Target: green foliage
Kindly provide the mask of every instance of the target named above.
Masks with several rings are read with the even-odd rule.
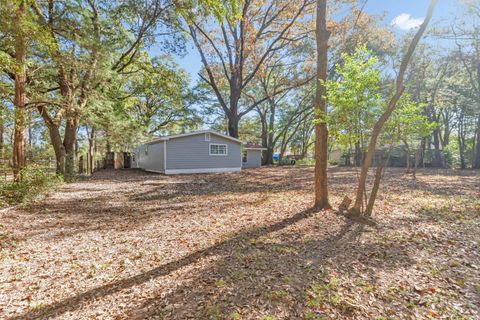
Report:
[[[379,90],[381,81],[381,76],[376,67],[378,60],[365,46],[359,46],[353,54],[342,54],[342,64],[337,64],[336,69],[338,75],[338,79],[327,82],[328,103],[332,108],[328,118],[330,134],[340,146],[347,147],[360,141],[365,139],[373,127],[374,123],[382,109],[383,102],[381,94]]]
[[[0,206],[14,205],[19,204],[24,205],[28,205],[41,195],[54,190],[59,184],[63,182],[63,178],[48,172],[45,168],[37,165],[31,165],[24,168],[21,172],[22,181],[20,182],[7,181],[0,184]]]
[[[313,159],[301,159],[296,161],[296,165],[301,166],[314,166],[315,164],[315,160]]]
[[[176,9],[179,14],[184,16],[188,20],[194,20],[198,15],[203,16],[213,16],[216,20],[221,22],[227,19],[230,23],[237,19],[240,19],[242,13],[241,9],[241,5],[242,1],[238,0],[195,0],[193,1],[181,1],[180,4],[177,4]]]
[[[397,107],[388,121],[385,126],[385,133],[384,138],[390,143],[396,143],[401,142],[409,144],[414,141],[417,141],[424,137],[428,136],[438,125],[437,123],[430,121],[428,117],[424,114],[424,104],[414,102],[409,94],[404,94],[398,103]]]

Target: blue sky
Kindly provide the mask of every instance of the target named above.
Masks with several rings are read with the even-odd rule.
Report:
[[[420,24],[426,13],[430,0],[368,0],[364,10],[371,14],[378,14],[385,15],[384,23],[391,25],[398,35],[402,35],[413,27]],[[187,43],[187,53],[184,57],[174,56],[177,63],[189,73],[193,85],[198,78],[197,75],[201,67],[201,60],[196,50],[191,43]],[[450,22],[459,7],[459,0],[439,0],[433,18],[432,24],[444,24]]]

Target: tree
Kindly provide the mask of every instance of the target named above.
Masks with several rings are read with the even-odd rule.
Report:
[[[334,137],[336,142],[344,149],[348,149],[354,146],[354,151],[355,165],[359,166],[361,163],[366,143],[373,127],[375,119],[381,110],[382,100],[380,89],[381,79],[380,72],[377,68],[378,60],[365,45],[361,45],[351,54],[343,54],[341,57],[342,64],[337,64],[336,69],[336,79],[328,81],[327,85],[329,105],[333,108],[328,117],[329,123],[329,130]]]
[[[378,138],[385,124],[396,107],[405,89],[404,84],[404,78],[407,67],[417,45],[424,33],[432,16],[437,0],[431,0],[426,17],[410,43],[401,63],[399,72],[396,78],[394,93],[387,105],[386,109],[375,123],[364,160],[363,160],[354,204],[350,211],[352,213],[357,215],[361,214],[361,208],[363,204],[363,197],[365,192],[367,175],[375,150]]]
[[[132,0],[125,3],[111,3],[99,0],[80,1],[70,5],[50,0],[46,3],[33,2],[32,6],[39,23],[44,28],[47,47],[48,58],[44,63],[49,66],[43,75],[51,81],[37,91],[39,95],[29,104],[36,106],[50,132],[50,137],[57,159],[57,172],[70,177],[74,175],[75,151],[78,130],[83,116],[87,114],[92,102],[92,96],[105,97],[104,93],[108,91],[108,87],[117,83],[116,77],[127,77],[137,71],[130,67],[141,57],[145,47],[152,43],[147,40],[154,37],[154,32],[174,29],[174,20],[172,16],[173,7],[168,1],[154,0],[139,2]]]
[[[328,166],[328,141],[327,116],[327,103],[326,98],[327,94],[326,90],[328,59],[328,40],[330,36],[330,32],[327,28],[326,20],[327,8],[327,0],[317,0],[316,17],[316,37],[317,59],[316,85],[315,104],[315,134],[316,138],[315,143],[315,196],[314,207],[320,209],[327,209],[331,207],[329,203],[328,194],[327,168]]]
[[[189,33],[200,56],[204,69],[200,76],[202,80],[210,86],[217,100],[218,104],[228,121],[228,135],[239,138],[238,125],[241,118],[253,110],[269,97],[264,97],[251,104],[246,103],[242,100],[242,96],[249,87],[257,74],[262,72],[270,60],[274,57],[306,37],[307,32],[300,27],[301,20],[307,9],[311,4],[311,0],[291,1],[269,1],[246,0],[240,2],[240,8],[236,2],[225,9],[220,19],[208,19],[196,17],[190,12],[184,14]],[[199,8],[192,8],[193,12]]]
[[[26,117],[26,45],[25,27],[24,25],[26,22],[26,0],[20,0],[16,9],[15,24],[15,94],[14,103],[15,109],[13,153],[12,161],[13,165],[14,180],[18,182],[21,179],[20,172],[25,166],[26,162],[25,144],[26,138],[26,129],[25,125]]]
[[[179,127],[190,128],[195,127],[199,121],[192,106],[195,102],[188,87],[189,79],[185,72],[169,59],[165,58],[157,58],[150,61],[150,58],[146,57],[145,61],[140,62],[134,67],[141,70],[129,78],[124,89],[126,96],[132,95],[124,101],[127,112],[137,123],[138,127],[138,131],[149,136],[160,133],[175,126]]]
[[[270,63],[265,67],[264,72],[258,74],[254,80],[255,88],[252,93],[245,93],[245,95],[252,104],[257,104],[256,110],[260,118],[262,133],[262,146],[266,148],[264,160],[264,164],[273,164],[273,153],[279,138],[287,128],[277,128],[278,113],[282,111],[281,108],[289,106],[292,104],[289,100],[296,99],[293,97],[300,97],[300,101],[305,101],[306,96],[302,98],[299,93],[306,87],[308,88],[314,76],[301,76],[301,74],[308,72],[301,62],[302,57],[296,57],[292,55],[293,61],[286,63],[282,62],[280,58]],[[302,103],[298,103],[298,109],[292,113],[300,114],[305,111],[305,107]],[[307,89],[307,95],[311,96],[311,90]],[[260,100],[265,102],[258,104],[256,102]],[[290,125],[294,118],[286,123]]]
[[[410,159],[412,148],[416,143],[421,144],[422,139],[430,135],[437,127],[437,123],[430,121],[428,117],[424,113],[424,104],[414,102],[409,94],[404,94],[398,102],[398,106],[385,125],[385,131],[384,135],[389,136],[384,139],[389,141],[392,144],[403,143],[405,147],[405,152],[407,173],[409,173],[411,166]]]
[[[451,27],[453,38],[458,49],[457,53],[466,73],[470,86],[471,91],[475,100],[477,106],[480,106],[480,25],[477,20],[480,16],[480,8],[473,2],[466,2],[466,12],[467,14],[459,25]],[[474,157],[473,168],[480,169],[480,112],[478,112],[477,117]]]

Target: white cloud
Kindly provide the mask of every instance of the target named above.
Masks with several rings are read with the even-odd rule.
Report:
[[[417,27],[421,25],[423,21],[423,19],[413,18],[410,14],[406,13],[402,13],[394,18],[391,23],[392,25],[404,30],[409,30]]]

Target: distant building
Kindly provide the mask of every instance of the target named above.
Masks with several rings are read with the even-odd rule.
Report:
[[[131,162],[133,168],[139,168],[148,171],[170,174],[222,172],[232,172],[239,171],[243,168],[252,168],[261,166],[261,156],[263,148],[256,146],[250,146],[238,139],[210,130],[203,130],[182,134],[160,137],[134,149]]]

